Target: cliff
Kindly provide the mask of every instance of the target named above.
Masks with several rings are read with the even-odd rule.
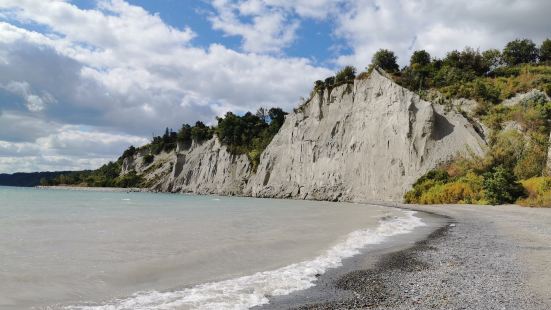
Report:
[[[220,144],[217,138],[213,138],[202,143],[193,143],[188,149],[179,145],[176,151],[168,153],[163,152],[155,157],[152,163],[144,164],[143,155],[139,154],[123,161],[122,173],[125,174],[133,170],[144,177],[151,189],[164,192],[178,192],[202,194],[237,195],[242,195],[246,183],[252,171],[251,165],[246,155],[233,155],[228,152],[226,147]]]
[[[382,200],[400,200],[415,180],[432,168],[460,153],[470,151],[481,155],[485,148],[485,142],[470,123],[461,114],[420,99],[416,94],[401,87],[376,70],[365,80],[355,80],[354,85],[343,85],[317,94],[303,106],[288,116],[282,128],[262,155],[257,173],[252,176],[247,187],[246,194],[261,197],[293,197],[307,199],[357,201]]]
[[[367,78],[316,93],[311,99],[286,117],[283,126],[262,154],[257,171],[253,173],[251,165],[245,155],[231,155],[216,137],[201,144],[193,144],[188,150],[180,146],[176,151],[160,154],[149,164],[143,163],[143,153],[124,160],[123,173],[134,170],[145,178],[151,188],[162,191],[211,194],[349,201],[401,200],[403,195],[419,177],[439,164],[450,159],[460,153],[473,152],[480,155],[485,152],[486,144],[483,138],[466,118],[451,109],[422,100],[419,96],[396,84],[382,73],[375,71]]]

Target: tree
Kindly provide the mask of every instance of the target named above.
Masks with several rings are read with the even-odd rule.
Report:
[[[121,159],[125,159],[125,158],[134,156],[136,152],[136,149],[132,144],[128,149],[124,151],[121,157]]]
[[[379,49],[373,56],[372,63],[369,68],[378,67],[390,73],[394,73],[399,71],[399,67],[397,63],[397,58],[393,52],[389,50],[385,49]]]
[[[177,141],[184,145],[184,147],[188,147],[191,145],[192,139],[192,127],[188,124],[183,124],[177,135]]]
[[[335,79],[336,83],[346,82],[349,81],[353,81],[355,77],[356,72],[356,68],[352,66],[346,66],[335,75]]]
[[[536,62],[538,55],[538,51],[534,42],[528,39],[517,39],[508,43],[507,43],[503,51],[503,59],[507,65],[512,66],[524,63],[532,63]]]
[[[334,85],[335,83],[335,77],[333,76],[326,78],[324,82],[326,87],[330,87]]]
[[[314,88],[317,90],[318,89],[320,89],[324,87],[324,82],[320,80],[316,80],[314,84]]]
[[[482,75],[486,73],[489,69],[485,64],[483,57],[478,50],[475,50],[467,46],[462,52],[455,50],[447,54],[443,61],[444,66],[452,67],[460,69],[465,72],[469,72],[474,75]]]
[[[539,49],[539,58],[540,62],[551,62],[551,40],[549,39],[547,39],[543,41]]]
[[[414,51],[410,59],[410,66],[412,66],[416,64],[423,66],[429,65],[431,61],[430,54],[424,50],[420,50],[418,51]]]
[[[266,109],[267,108],[261,107],[257,109],[256,116],[260,118],[262,121],[267,122],[268,120],[268,110]]]
[[[505,168],[502,166],[497,166],[490,172],[484,174],[483,188],[484,188],[486,198],[490,204],[494,205],[506,203],[512,203],[524,195],[524,189],[518,182],[514,174],[510,170]]]
[[[491,70],[492,70],[502,65],[502,56],[500,51],[496,49],[488,49],[490,50],[483,51],[482,54],[483,61],[485,66]]]
[[[208,140],[212,138],[212,130],[202,122],[201,121],[197,121],[195,125],[191,130],[191,135],[193,140],[197,142],[200,142]]]

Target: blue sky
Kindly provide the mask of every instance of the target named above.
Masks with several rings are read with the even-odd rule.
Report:
[[[406,64],[413,50],[424,49],[439,58],[452,49],[475,48],[502,48],[505,43],[516,38],[531,38],[538,44],[549,35],[551,4],[548,0],[479,0],[475,1],[429,0],[1,0],[0,5],[0,143],[0,172],[60,170],[94,168],[119,156],[130,144],[141,145],[167,126],[176,129],[184,122],[191,123],[199,120],[212,124],[216,116],[229,111],[241,113],[263,107],[278,106],[291,111],[309,92],[315,80],[327,77],[344,65],[354,65],[360,70],[369,65],[372,55],[379,48],[394,50],[401,65]]]

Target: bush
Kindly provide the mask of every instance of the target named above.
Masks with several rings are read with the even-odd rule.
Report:
[[[518,202],[520,205],[532,207],[551,207],[551,177],[537,177],[521,181],[523,187],[528,196],[528,197],[524,199],[520,199]]]
[[[483,202],[482,186],[483,178],[472,172],[467,173],[465,176],[452,180],[445,176],[445,174],[438,170],[434,170],[428,173],[432,173],[437,179],[432,179],[426,174],[421,182],[417,182],[413,189],[406,194],[405,199],[406,203],[437,204],[475,203]]]
[[[490,172],[484,174],[483,189],[484,187],[485,197],[489,204],[496,205],[506,203],[514,203],[519,198],[524,196],[524,190],[521,184],[517,180],[514,174],[508,169],[502,166],[497,166]]]
[[[356,72],[356,69],[352,66],[345,66],[343,69],[338,72],[335,76],[335,82],[338,83],[342,83],[352,81],[354,80]]]
[[[148,154],[144,156],[143,160],[144,164],[148,165],[152,163],[154,159],[154,155],[150,154]]]

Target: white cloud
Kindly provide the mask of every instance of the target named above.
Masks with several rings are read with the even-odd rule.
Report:
[[[462,49],[467,46],[484,49],[491,48],[502,48],[507,42],[516,38],[531,38],[539,43],[550,35],[551,23],[547,13],[551,11],[551,2],[546,0],[494,0],[472,1],[438,0],[349,0],[346,9],[339,14],[335,35],[346,39],[353,52],[348,55],[342,55],[338,60],[338,64],[352,64],[362,68],[370,63],[373,53],[380,48],[387,48],[396,52],[402,65],[406,65],[413,50],[426,49],[434,56],[443,57],[445,53],[454,49]]]
[[[222,31],[228,35],[235,36],[241,36],[243,39],[243,50],[251,52],[278,52],[282,49],[290,45],[295,39],[295,34],[298,27],[298,21],[290,19],[287,12],[277,7],[268,6],[265,2],[258,0],[253,0],[236,2],[227,0],[215,0],[211,3],[218,13],[210,18],[214,29]],[[243,17],[249,18],[251,22],[242,22]]]
[[[135,135],[149,137],[154,133],[159,133],[164,127],[179,128],[182,122],[212,121],[214,116],[230,110],[241,112],[263,106],[278,106],[290,110],[302,95],[307,94],[313,81],[329,74],[327,69],[315,67],[307,59],[278,57],[259,54],[241,53],[216,44],[203,48],[194,47],[191,41],[196,34],[188,28],[178,29],[165,24],[159,17],[121,0],[100,1],[96,10],[84,10],[66,1],[6,0],[0,3],[0,31],[0,84],[5,85],[14,81],[25,81],[27,110],[41,111],[46,122],[54,121],[61,126],[90,126],[99,132],[124,132],[123,140]],[[62,144],[82,149],[86,146],[55,142],[54,136],[65,134],[58,131],[44,140],[37,139],[24,142],[40,144],[40,154],[46,154],[46,146],[56,149]],[[132,140],[123,145],[116,143],[117,149],[110,148],[110,157],[115,158]],[[258,22],[268,29],[279,22],[275,14],[273,18]],[[22,129],[20,136],[13,131],[9,139],[29,139]],[[8,105],[2,109],[13,114],[18,108]],[[53,97],[58,102],[54,105],[49,103]],[[5,140],[5,134],[0,132],[0,140]],[[96,133],[98,139],[105,139]]]
[[[230,110],[241,112],[263,106],[279,106],[289,111],[310,90],[312,81],[331,75],[331,70],[313,65],[308,59],[285,57],[285,50],[299,40],[297,33],[306,18],[334,26],[332,33],[325,33],[347,49],[329,48],[333,50],[348,50],[347,54],[323,62],[338,65],[352,64],[361,69],[369,64],[373,53],[381,47],[396,51],[401,64],[406,64],[412,51],[416,49],[426,49],[434,56],[443,56],[446,51],[470,46],[477,48],[501,47],[508,41],[518,37],[528,37],[538,42],[549,35],[551,2],[546,0],[488,0],[460,2],[451,0],[212,0],[213,13],[209,17],[213,27],[227,35],[242,38],[242,51],[236,51],[217,43],[203,48],[194,45],[194,39],[202,35],[187,27],[177,28],[167,25],[159,16],[122,0],[99,0],[95,9],[81,9],[69,1],[51,0],[1,0],[0,5],[0,110],[0,140],[5,142],[4,147],[16,150],[31,150],[30,146],[12,143],[29,143],[35,146],[36,165],[9,157],[3,157],[5,170],[7,158],[21,167],[46,165],[50,168],[70,161],[60,153],[47,156],[49,148],[59,150],[64,145],[87,151],[86,145],[75,145],[69,137],[76,136],[86,141],[87,136],[70,133],[79,128],[92,128],[96,139],[110,140],[102,134],[122,136],[109,149],[111,153],[86,155],[90,163],[116,157],[135,137],[150,137],[151,133],[158,133],[166,126],[178,129],[182,122],[212,121],[215,116]],[[19,96],[24,104],[4,101],[6,94]],[[8,119],[21,121],[9,128],[4,121]],[[72,156],[72,167],[85,164]]]
[[[48,104],[55,103],[56,101],[52,95],[45,91],[42,95],[36,95],[31,92],[31,87],[28,82],[12,81],[4,85],[0,84],[0,88],[3,88],[8,91],[16,95],[21,97],[25,102],[25,104],[29,111],[34,112],[38,112],[44,110]]]
[[[245,51],[261,53],[278,53],[293,43],[296,39],[296,33],[300,26],[300,18],[310,18],[318,20],[323,20],[331,15],[339,12],[338,8],[346,0],[213,0],[211,4],[216,12],[210,18],[214,29],[223,31],[228,36],[240,36],[243,42],[242,47]]]
[[[118,154],[130,145],[141,146],[149,141],[142,137],[125,134],[105,132],[93,127],[87,126],[64,125],[53,122],[45,122],[32,116],[25,116],[4,112],[0,117],[0,130],[12,128],[16,130],[29,131],[27,139],[11,139],[9,134],[0,138],[0,171],[4,172],[85,169],[96,168],[102,164],[115,159],[114,154]]]

